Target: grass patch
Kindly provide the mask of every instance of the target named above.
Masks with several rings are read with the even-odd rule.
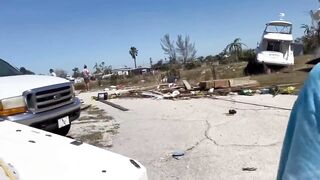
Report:
[[[256,80],[260,83],[261,86],[268,86],[284,84],[299,83],[299,85],[294,85],[298,88],[300,88],[303,84],[308,75],[308,72],[302,71],[292,71],[294,72],[286,73],[277,73],[265,75],[262,75],[252,76],[251,79]]]
[[[286,73],[280,72],[277,73],[260,75],[252,76],[251,79],[259,81],[262,87],[263,86],[268,86],[284,84],[299,83],[299,85],[295,85],[296,88],[300,89],[303,85],[304,82],[308,76],[308,69],[312,68],[312,66],[305,64],[309,61],[315,58],[314,55],[305,55],[301,56],[295,57],[295,64],[292,69],[294,69],[293,70]]]
[[[217,70],[218,71],[218,75],[220,79],[226,79],[233,78],[244,77],[244,70],[247,65],[247,62],[237,62],[239,63],[234,63],[227,65],[220,65]]]
[[[295,65],[292,67],[293,71],[288,71],[287,73],[281,72],[271,74],[255,75],[252,76],[251,79],[256,80],[260,82],[261,86],[269,86],[282,84],[299,83],[301,84],[298,88],[302,85],[304,81],[307,78],[308,72],[305,70],[311,67],[305,63],[315,58],[314,55],[304,55],[302,56],[295,57]],[[101,89],[110,85],[138,86],[149,86],[156,85],[160,83],[161,77],[167,72],[159,72],[155,75],[126,77],[118,77],[113,85],[110,80],[102,80],[102,87],[98,87],[96,81],[91,81],[91,87]],[[177,69],[180,73],[180,80],[186,79],[193,85],[197,85],[200,81],[213,80],[210,64],[201,64],[203,66],[188,70],[181,70]],[[236,63],[225,64],[221,64],[217,66],[217,76],[221,79],[237,78],[245,76],[244,71],[245,67],[247,66],[247,62],[234,62]],[[89,114],[103,113],[98,111],[93,110],[87,112]],[[83,85],[79,84],[76,88],[83,88]]]
[[[114,119],[113,117],[106,114],[105,110],[97,108],[98,107],[89,107],[88,109],[84,111],[84,112],[88,114],[89,115],[83,115],[78,119],[79,121],[92,120],[100,120],[108,122],[109,121]]]

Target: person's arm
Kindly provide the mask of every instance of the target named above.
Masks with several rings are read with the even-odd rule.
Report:
[[[303,179],[320,179],[320,108],[320,65],[316,65],[310,73],[308,78],[305,83],[294,106],[290,116],[281,155],[277,179],[279,180]]]

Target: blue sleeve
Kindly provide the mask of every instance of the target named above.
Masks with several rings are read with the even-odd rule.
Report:
[[[320,179],[320,65],[316,65],[310,73],[308,78],[305,83],[294,106],[290,116],[284,141],[279,166],[277,179],[280,180]]]

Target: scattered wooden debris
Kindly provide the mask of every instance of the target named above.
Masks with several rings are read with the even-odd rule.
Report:
[[[214,81],[201,81],[200,83],[199,81],[199,86],[201,90],[208,90],[212,88],[214,88]]]
[[[150,90],[149,92],[160,95],[162,95],[164,94],[160,92],[155,90]]]
[[[163,94],[161,93],[162,94],[156,93],[150,91],[148,92],[143,92],[140,94],[144,97],[149,97],[159,99],[163,99]]]
[[[187,90],[191,90],[193,88],[191,86],[187,80],[184,80],[182,81],[184,85]]]
[[[182,88],[184,89],[184,87],[180,86],[174,86],[172,87],[160,89],[158,90],[161,91],[163,93],[171,93],[176,90],[178,90]]]
[[[229,80],[225,80],[221,79],[223,80],[215,80],[214,83],[214,87],[212,88],[218,89],[225,88],[229,88],[230,86]]]
[[[245,77],[243,78],[229,79],[229,83],[231,88],[239,87],[243,87],[241,88],[246,87],[244,88],[253,87],[258,87],[259,85],[259,83],[255,80],[250,80],[250,77]]]
[[[258,87],[259,85],[259,83],[258,82],[254,80],[250,80],[250,77],[246,77],[244,78],[226,79],[217,80],[207,81],[203,81],[199,83],[200,88],[203,90],[208,90],[212,88],[216,89],[235,88],[235,89],[240,88],[245,88]]]
[[[219,89],[226,88],[230,87],[229,82],[228,80],[214,80],[210,81],[203,81],[199,83],[200,88],[203,90],[208,90],[212,88]]]
[[[186,80],[182,80],[181,84],[171,83],[163,83],[156,86],[152,86],[145,88],[130,87],[129,89],[119,91],[114,98],[144,98],[148,97],[160,100],[165,99],[169,99],[173,100],[180,99],[186,99],[207,97],[211,97],[216,95],[220,96],[233,95],[242,95],[251,96],[257,94],[271,94],[276,95],[277,93],[286,94],[291,94],[296,93],[295,86],[300,84],[298,83],[278,85],[277,87],[285,87],[278,90],[280,91],[275,91],[274,86],[262,87],[259,84],[256,80],[251,80],[250,77],[241,77],[243,78],[226,79],[222,79],[207,81],[201,81],[198,86],[194,87]],[[91,98],[98,100],[96,96]]]

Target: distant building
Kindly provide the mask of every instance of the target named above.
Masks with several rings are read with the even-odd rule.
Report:
[[[135,69],[130,70],[132,71],[130,72],[135,75],[145,75],[151,73],[152,69],[151,71],[151,68],[145,67],[139,67]]]
[[[112,71],[113,74],[121,76],[136,75],[144,75],[152,73],[152,69],[147,67],[139,67],[135,69],[128,68],[124,68],[114,69]]]
[[[128,76],[132,70],[131,68],[121,68],[117,69],[113,69],[112,72],[113,74],[121,76]]]

